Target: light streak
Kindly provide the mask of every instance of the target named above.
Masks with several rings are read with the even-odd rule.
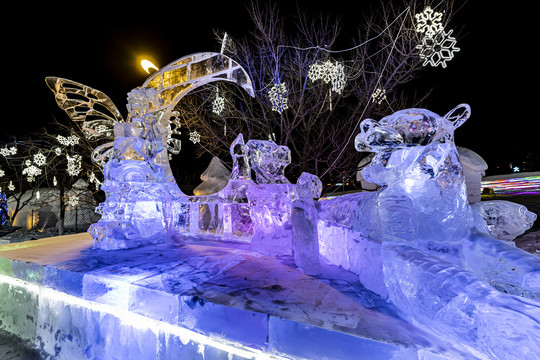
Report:
[[[540,176],[531,176],[529,177],[523,177],[517,178],[505,179],[486,181],[481,181],[481,186],[482,190],[486,188],[491,188],[495,194],[529,194],[536,193],[540,192]]]

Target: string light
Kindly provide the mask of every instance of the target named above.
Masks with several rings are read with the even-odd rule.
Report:
[[[81,157],[80,155],[76,155],[72,156],[66,155],[66,158],[68,162],[67,169],[66,168],[67,173],[71,176],[75,176],[79,175],[82,170],[81,165]]]
[[[17,149],[16,147],[12,147],[8,148],[9,147],[5,147],[1,149],[0,150],[0,154],[4,156],[4,157],[13,155],[17,154]]]
[[[332,91],[341,94],[346,84],[345,77],[344,67],[342,63],[335,61],[327,60],[323,62],[318,62],[311,65],[308,74],[308,78],[313,82],[318,80],[322,80],[325,84],[331,83],[332,87]]]
[[[79,144],[79,137],[78,137],[75,135],[71,135],[67,137],[65,137],[61,135],[57,135],[57,137],[56,138],[59,143],[65,146],[71,146]]]

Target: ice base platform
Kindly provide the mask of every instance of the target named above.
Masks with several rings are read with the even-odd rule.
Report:
[[[93,250],[91,235],[82,233],[0,246],[0,330],[15,335],[39,352],[44,359],[302,359],[437,359],[460,358],[460,352],[440,335],[436,336],[408,319],[394,306],[361,285],[355,275],[335,266],[325,266],[320,277],[307,276],[294,266],[292,259],[266,256],[223,243],[193,242],[178,246],[163,244],[132,249],[111,251]]]

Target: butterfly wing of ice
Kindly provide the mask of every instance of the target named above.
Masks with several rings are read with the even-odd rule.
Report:
[[[64,78],[54,77],[47,77],[45,80],[47,85],[53,92],[58,106],[67,113],[71,120],[78,123],[86,138],[92,141],[103,140],[109,140],[109,142],[100,145],[95,148],[92,154],[92,160],[98,165],[103,166],[107,159],[112,148],[114,137],[114,125],[119,122],[124,122],[124,119],[116,106],[108,96],[102,92],[85,85]]]

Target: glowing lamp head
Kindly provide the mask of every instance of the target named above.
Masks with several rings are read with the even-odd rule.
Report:
[[[149,75],[150,73],[149,69],[152,68],[156,70],[156,71],[159,70],[151,61],[144,59],[141,62],[141,66]]]

